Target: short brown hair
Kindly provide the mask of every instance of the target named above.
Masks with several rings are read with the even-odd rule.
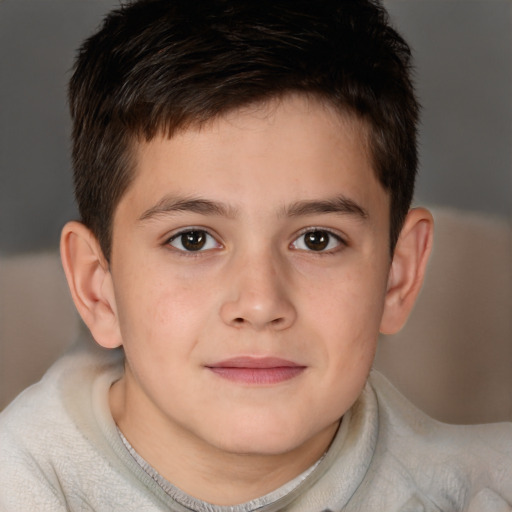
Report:
[[[412,199],[417,165],[416,130],[419,109],[411,81],[409,46],[391,26],[386,12],[376,0],[138,0],[110,13],[97,33],[84,42],[79,51],[69,89],[70,108],[73,121],[73,157],[76,198],[82,220],[96,235],[107,260],[110,256],[113,212],[134,175],[134,159],[130,156],[134,141],[141,138],[150,140],[160,131],[169,135],[192,124],[200,124],[241,106],[295,92],[313,95],[363,119],[369,127],[369,139],[376,175],[391,199],[390,223],[390,248],[394,247]]]

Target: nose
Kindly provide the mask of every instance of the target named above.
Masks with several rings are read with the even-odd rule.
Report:
[[[268,253],[246,257],[241,256],[237,262],[231,265],[231,270],[227,277],[226,296],[221,306],[220,313],[223,322],[233,327],[242,328],[249,327],[256,330],[263,330],[267,329],[280,330],[288,328],[295,322],[297,314],[291,298],[291,285],[286,268]]]

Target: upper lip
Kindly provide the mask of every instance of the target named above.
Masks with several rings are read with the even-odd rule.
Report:
[[[301,367],[305,366],[290,360],[274,357],[265,357],[243,356],[235,357],[211,364],[207,364],[206,366],[212,368],[249,368],[260,369],[271,368],[294,367]]]

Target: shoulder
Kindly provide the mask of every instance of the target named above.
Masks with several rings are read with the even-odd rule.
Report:
[[[505,503],[512,504],[512,423],[505,423],[481,425],[449,425],[434,420],[415,407],[380,374],[373,372],[369,382],[377,397],[379,413],[379,425],[378,458],[382,464],[396,466],[396,471],[404,475],[418,491],[428,496],[443,510],[467,510],[471,503],[494,496]],[[490,509],[480,508],[482,512]]]
[[[29,488],[30,494],[37,497],[38,510],[59,510],[66,502],[61,489],[62,465],[79,451],[84,435],[84,425],[77,421],[77,415],[90,406],[86,401],[90,402],[91,390],[99,375],[106,374],[113,378],[113,361],[83,348],[76,348],[63,357],[49,369],[41,381],[27,389],[12,402],[0,415],[0,500],[0,509],[11,510],[16,508],[8,501],[17,500],[16,496],[24,496],[26,501]]]
[[[61,358],[50,368],[39,382],[31,386],[24,391],[0,413],[0,436],[10,436],[13,440],[17,440],[27,443],[33,442],[38,445],[45,441],[45,431],[54,438],[57,433],[62,434],[63,429],[70,427],[72,414],[70,409],[78,409],[85,398],[91,396],[91,390],[97,380],[103,378],[113,381],[123,372],[120,353],[108,353],[90,346],[77,345]],[[37,438],[32,435],[35,431],[42,435]]]

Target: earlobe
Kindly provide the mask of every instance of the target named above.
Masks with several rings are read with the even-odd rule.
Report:
[[[380,328],[380,332],[384,334],[393,334],[400,330],[404,325],[417,297],[422,285],[429,256],[431,251],[433,239],[433,218],[429,211],[423,208],[415,208],[410,211],[407,216],[394,252],[393,259],[389,275],[383,315]]]
[[[96,341],[102,346],[109,348],[114,348],[122,344],[119,329],[112,277],[102,251],[96,238],[86,226],[78,222],[68,222],[62,230],[60,247],[62,263],[74,303],[80,315]]]

